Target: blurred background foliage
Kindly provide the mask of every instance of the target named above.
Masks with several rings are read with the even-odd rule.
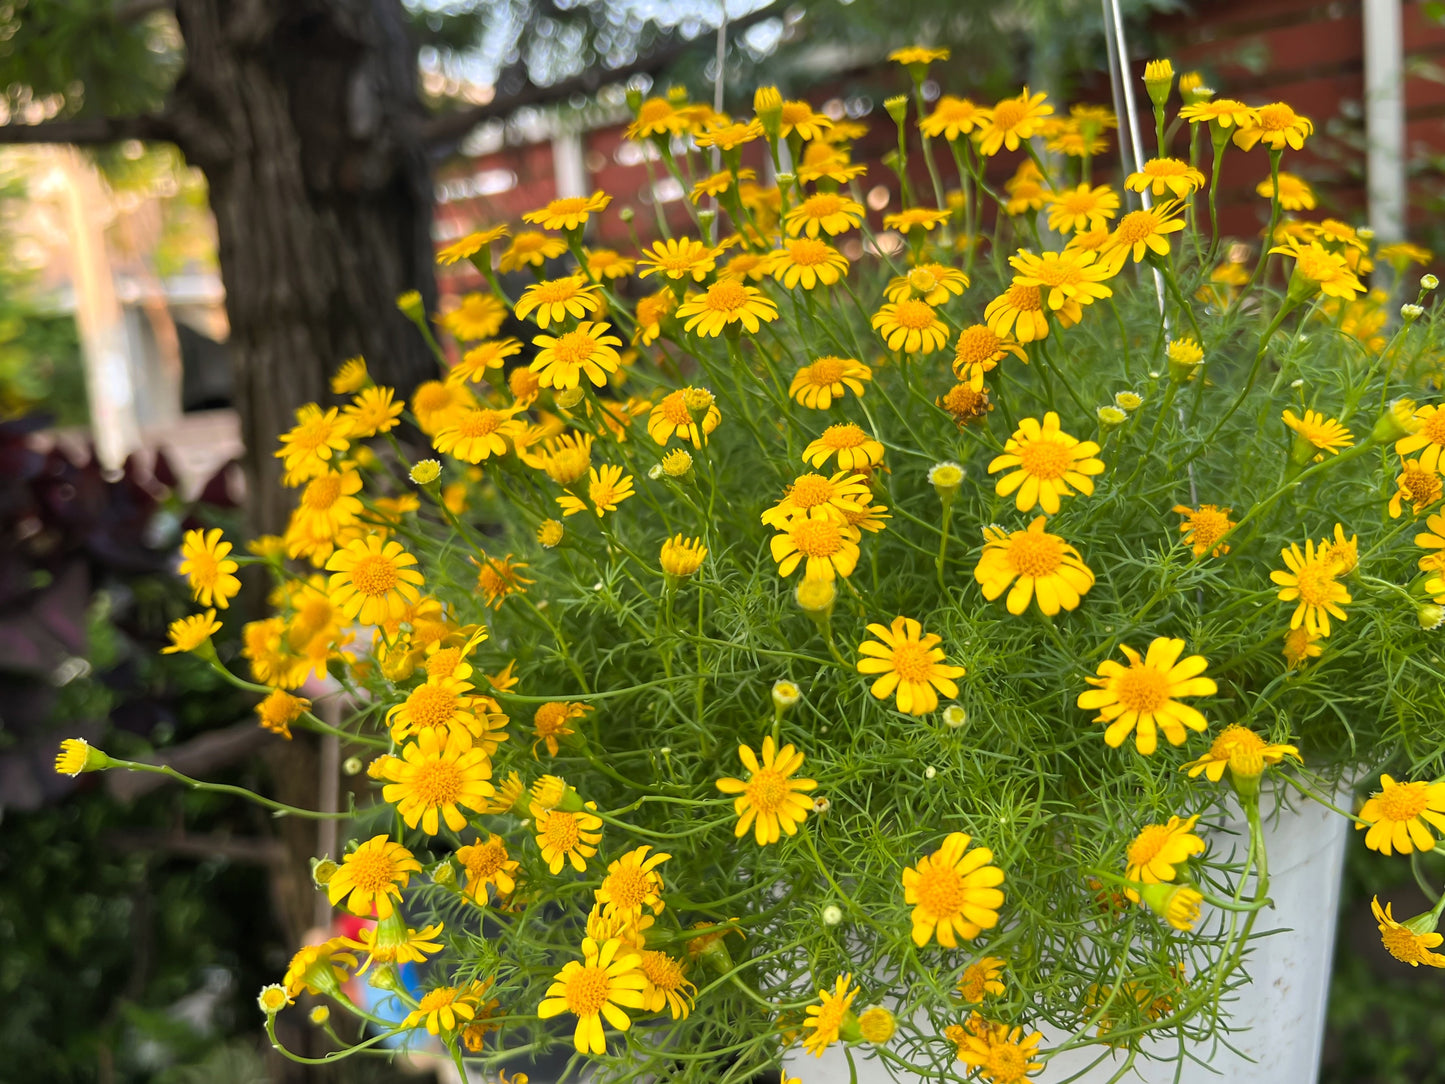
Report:
[[[189,505],[175,493],[165,467],[109,479],[58,452],[40,456],[25,441],[40,422],[20,417],[40,404],[63,426],[85,420],[85,397],[73,320],[46,315],[34,293],[34,275],[4,224],[22,191],[18,178],[0,172],[0,589],[0,1006],[0,1082],[141,1082],[225,1084],[293,1078],[266,1057],[253,996],[263,983],[276,980],[294,946],[278,915],[271,871],[223,842],[274,839],[276,824],[239,804],[164,787],[124,800],[89,776],[76,785],[49,772],[58,738],[82,735],[128,757],[164,753],[217,728],[249,724],[249,705],[191,657],[158,659],[167,622],[190,608],[169,570],[181,528],[235,517],[220,483]],[[771,5],[731,0],[732,19],[767,10],[730,39],[725,76],[735,108],[760,81],[803,92],[839,59],[919,42],[950,46],[971,90],[987,98],[1026,80],[1067,97],[1079,76],[1105,68],[1099,4],[1091,0],[942,3],[938,0],[805,0]],[[664,52],[671,58],[662,79],[711,100],[717,0],[407,0],[425,101],[438,114],[487,105],[486,87],[498,100]],[[0,3],[0,106],[12,122],[161,112],[185,57],[170,4],[153,0],[5,0]],[[1424,1084],[1445,1079],[1436,1054],[1445,1048],[1439,974],[1402,967],[1383,954],[1367,905],[1375,892],[1393,899],[1397,913],[1417,911],[1408,869],[1357,846],[1350,848],[1324,1066],[1325,1084]],[[196,220],[205,216],[206,191],[172,148],[132,143],[95,153],[114,191],[161,193],[174,204],[156,260],[162,276],[198,258]],[[378,1059],[355,1059],[303,1079],[364,1082],[396,1079],[399,1072]],[[1143,45],[1147,14],[1178,5],[1169,0],[1127,0],[1132,37]],[[181,853],[160,844],[177,838],[186,833],[218,844],[210,853]],[[252,759],[229,770],[231,781],[264,787],[265,768]],[[37,654],[12,649],[26,641],[45,645]]]

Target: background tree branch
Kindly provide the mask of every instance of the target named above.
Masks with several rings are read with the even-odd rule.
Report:
[[[174,141],[174,129],[171,121],[165,114],[144,114],[136,116],[86,117],[49,121],[38,124],[14,124],[0,125],[0,144],[69,144],[87,146],[107,144],[129,139],[157,141]]]

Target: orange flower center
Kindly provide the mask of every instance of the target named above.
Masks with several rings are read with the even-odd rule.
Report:
[[[411,789],[418,799],[427,806],[442,806],[454,803],[461,794],[464,781],[461,770],[453,761],[437,760],[425,764],[417,770],[411,782]]]
[[[684,980],[684,976],[680,962],[659,951],[649,950],[642,953],[640,968],[653,985],[663,991],[672,992],[680,989]]]
[[[836,450],[849,449],[862,446],[868,438],[860,427],[850,422],[832,426],[825,430],[820,439],[827,447]]]
[[[1413,782],[1388,786],[1380,795],[1378,801],[1382,819],[1395,822],[1408,822],[1426,810],[1429,804],[1428,784],[1424,782]]]
[[[1424,421],[1419,432],[1425,436],[1430,443],[1438,445],[1445,445],[1445,410],[1435,410]]]
[[[607,876],[605,884],[612,902],[615,907],[625,910],[639,909],[651,894],[650,890],[652,878],[638,867],[625,865]]]
[[[503,413],[489,409],[465,411],[456,421],[456,427],[459,435],[465,438],[476,438],[489,435],[496,431],[507,417]]]
[[[1059,201],[1066,210],[1076,215],[1086,215],[1096,210],[1100,205],[1100,199],[1091,191],[1087,189],[1076,189],[1066,193]]]
[[[353,568],[351,574],[352,582],[358,592],[369,597],[378,597],[386,595],[394,588],[398,580],[398,570],[391,560],[379,554],[370,554],[359,560]]]
[[[596,965],[586,965],[574,971],[567,981],[565,997],[570,1011],[580,1017],[596,1015],[610,999],[611,985],[606,969]]]
[[[1008,289],[1005,294],[1007,306],[1021,312],[1041,311],[1043,305],[1041,291],[1037,286],[1013,284]]]
[[[534,725],[539,734],[546,736],[553,736],[564,732],[566,723],[570,716],[567,705],[560,703],[548,703],[538,708],[534,717]]]
[[[910,330],[926,330],[938,322],[933,308],[925,302],[914,299],[907,299],[896,304],[893,313],[894,321],[900,326]]]
[[[1140,210],[1128,213],[1121,219],[1117,229],[1117,235],[1123,243],[1133,245],[1144,241],[1156,232],[1157,221],[1151,211]]]
[[[581,292],[576,281],[571,279],[562,279],[539,283],[530,289],[529,296],[536,301],[545,304],[564,302],[580,295]]]
[[[993,1084],[1017,1084],[1025,1079],[1028,1066],[1027,1057],[1021,1049],[1013,1045],[999,1045],[991,1047],[988,1059],[984,1066],[985,1071]]]
[[[1267,131],[1282,131],[1291,127],[1295,122],[1295,115],[1291,107],[1282,103],[1277,103],[1261,107],[1258,111],[1259,127]]]
[[[1056,259],[1054,260],[1042,260],[1032,268],[1032,276],[1041,280],[1043,284],[1052,287],[1075,285],[1083,280],[1080,266],[1070,260]]]
[[[545,845],[566,853],[576,847],[580,839],[580,830],[576,818],[570,813],[553,810],[548,813],[545,827],[541,830]]]
[[[453,1004],[456,1000],[458,992],[455,988],[443,987],[428,992],[419,1003],[419,1011],[425,1013],[433,1012]]]
[[[421,414],[433,413],[442,410],[451,405],[452,399],[452,393],[446,386],[438,382],[430,382],[418,388],[413,399],[413,407]]]
[[[811,267],[826,264],[832,259],[831,247],[819,240],[807,238],[800,238],[789,242],[788,249],[790,263],[800,267]]]
[[[314,420],[300,425],[293,432],[291,442],[293,449],[313,452],[329,443],[334,429],[334,422],[328,420],[324,415]]]
[[[772,814],[780,810],[791,792],[787,778],[784,774],[774,769],[763,767],[753,774],[746,787],[745,793],[751,806],[760,814]]]
[[[456,647],[441,649],[426,662],[426,670],[429,678],[449,676],[454,673],[461,661],[462,657],[461,649]]]
[[[730,280],[725,280],[716,283],[708,289],[705,299],[706,306],[713,311],[731,314],[745,308],[749,299],[747,289],[740,283]]]
[[[1297,584],[1301,601],[1310,606],[1321,607],[1332,601],[1337,594],[1337,585],[1335,579],[1336,569],[1332,562],[1318,560],[1306,564],[1297,575]]]
[[[1184,163],[1178,160],[1170,158],[1151,160],[1145,164],[1143,172],[1152,177],[1171,177],[1182,176],[1187,172],[1189,167]]]
[[[1040,532],[1017,532],[1008,540],[1007,559],[1017,575],[1029,577],[1044,577],[1055,573],[1061,565],[1064,554],[1062,539]]]
[[[663,417],[674,427],[686,427],[692,424],[691,417],[683,398],[683,392],[672,392],[659,403],[659,409]]]
[[[792,528],[790,534],[794,545],[798,551],[808,558],[821,558],[832,557],[842,549],[844,540],[842,533],[837,524],[829,519],[807,519],[796,523]]]
[[[979,324],[965,329],[961,332],[955,348],[957,362],[964,364],[980,364],[995,359],[1001,347],[1001,340],[987,325]]]
[[[346,870],[353,884],[362,891],[372,893],[380,893],[396,879],[397,873],[393,863],[382,849],[359,849],[346,863]]]
[[[552,354],[555,361],[563,365],[573,366],[582,365],[590,360],[598,345],[589,333],[579,330],[574,330],[557,338],[552,348]]]
[[[328,473],[317,478],[308,485],[303,494],[302,503],[309,511],[322,512],[330,509],[341,495],[341,475],[336,473]]]
[[[496,873],[507,860],[507,854],[504,846],[499,838],[493,836],[484,844],[475,845],[469,849],[464,863],[468,872],[479,878],[487,878]]]
[[[928,680],[934,665],[930,650],[920,643],[909,641],[898,645],[893,651],[892,664],[894,670],[904,683],[923,683]]]
[[[1430,505],[1441,496],[1442,484],[1440,477],[1432,472],[1424,470],[1414,463],[1406,463],[1399,485],[1408,496],[1417,509]]]
[[[1339,258],[1326,250],[1317,247],[1301,248],[1296,253],[1296,269],[1301,276],[1315,282],[1327,282],[1338,276],[1340,269]]]
[[[1028,118],[1028,108],[1026,104],[1017,100],[1011,99],[998,103],[994,108],[992,118],[995,127],[1006,131],[1016,127]]]
[[[189,576],[198,583],[205,584],[213,583],[218,577],[218,563],[209,551],[202,550],[191,555]]]
[[[662,269],[681,273],[688,272],[709,258],[709,254],[705,247],[695,242],[690,242],[675,251],[669,251],[667,255],[658,258],[656,262]]]
[[[457,697],[452,693],[441,687],[432,685],[422,685],[408,697],[407,704],[408,715],[416,728],[444,726],[456,715]]]
[[[1204,505],[1189,515],[1188,521],[1192,534],[1192,538],[1196,546],[1204,550],[1212,548],[1214,544],[1228,529],[1230,525],[1227,514],[1212,505]]]
[[[818,193],[805,200],[801,206],[804,216],[813,219],[820,219],[838,214],[844,208],[840,197],[832,193]]]
[[[952,866],[930,862],[926,868],[919,871],[920,875],[914,887],[918,903],[928,913],[937,917],[951,916],[960,913],[966,897],[965,887],[961,876]]]
[[[1158,855],[1173,836],[1172,831],[1165,825],[1151,825],[1144,828],[1130,845],[1127,852],[1128,863],[1132,866],[1144,866],[1151,862]]]
[[[1131,667],[1115,679],[1113,689],[1116,699],[1126,710],[1144,715],[1150,715],[1160,710],[1170,701],[1170,685],[1167,673],[1147,665],[1139,664]]]
[[[1404,927],[1384,927],[1381,931],[1382,942],[1387,951],[1396,959],[1405,963],[1417,963],[1427,959],[1427,954],[1416,935]]]
[[[828,503],[834,496],[834,488],[829,479],[821,475],[811,474],[798,477],[789,491],[789,502],[800,508],[807,509]]]
[[[1042,480],[1058,480],[1071,468],[1072,460],[1069,447],[1057,441],[1045,438],[1025,442],[1017,450],[1021,467],[1027,474]]]
[[[846,371],[845,366],[841,359],[834,357],[825,357],[817,360],[808,368],[807,380],[811,384],[818,386],[827,386],[840,382]]]
[[[547,207],[547,211],[554,216],[573,215],[588,210],[589,198],[585,197],[568,197],[550,201]]]

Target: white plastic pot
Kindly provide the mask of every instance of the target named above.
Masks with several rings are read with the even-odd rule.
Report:
[[[1255,928],[1271,935],[1253,942],[1244,964],[1251,981],[1228,996],[1222,1011],[1240,1030],[1227,1036],[1231,1047],[1197,1048],[1190,1053],[1200,1062],[1152,1061],[1141,1055],[1124,1079],[1156,1084],[1316,1084],[1323,1039],[1343,858],[1351,822],[1318,804],[1295,797],[1291,806],[1282,808],[1268,793],[1261,797],[1274,908],[1265,911]],[[785,1061],[789,1073],[807,1084],[850,1084],[849,1066],[841,1046],[836,1045],[816,1059],[794,1048]],[[1057,1055],[1035,1079],[1042,1084],[1069,1079],[1099,1059],[1105,1048],[1096,1045]],[[853,1049],[858,1084],[883,1084],[897,1078],[864,1048]],[[1242,860],[1248,834],[1241,814],[1226,825],[1235,834],[1211,833],[1214,847],[1226,857],[1236,847],[1235,860]],[[1123,1064],[1123,1053],[1106,1057],[1085,1075],[1075,1078],[1083,1084],[1105,1084]],[[1161,1057],[1171,1057],[1177,1046],[1160,1043]],[[1056,1042],[1065,1037],[1046,1032],[1046,1040]],[[1349,797],[1341,794],[1335,803],[1345,807]]]

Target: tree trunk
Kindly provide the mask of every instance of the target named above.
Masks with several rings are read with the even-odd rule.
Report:
[[[208,179],[227,299],[237,400],[247,452],[253,527],[273,533],[283,528],[289,500],[279,487],[278,435],[293,425],[296,406],[325,399],[329,374],[347,357],[362,354],[379,382],[395,385],[403,395],[436,371],[425,343],[394,303],[401,292],[418,289],[430,310],[436,301],[430,228],[433,187],[420,135],[424,115],[416,92],[416,62],[400,0],[177,0],[176,13],[186,48],[186,66],[168,106],[178,146]]]

